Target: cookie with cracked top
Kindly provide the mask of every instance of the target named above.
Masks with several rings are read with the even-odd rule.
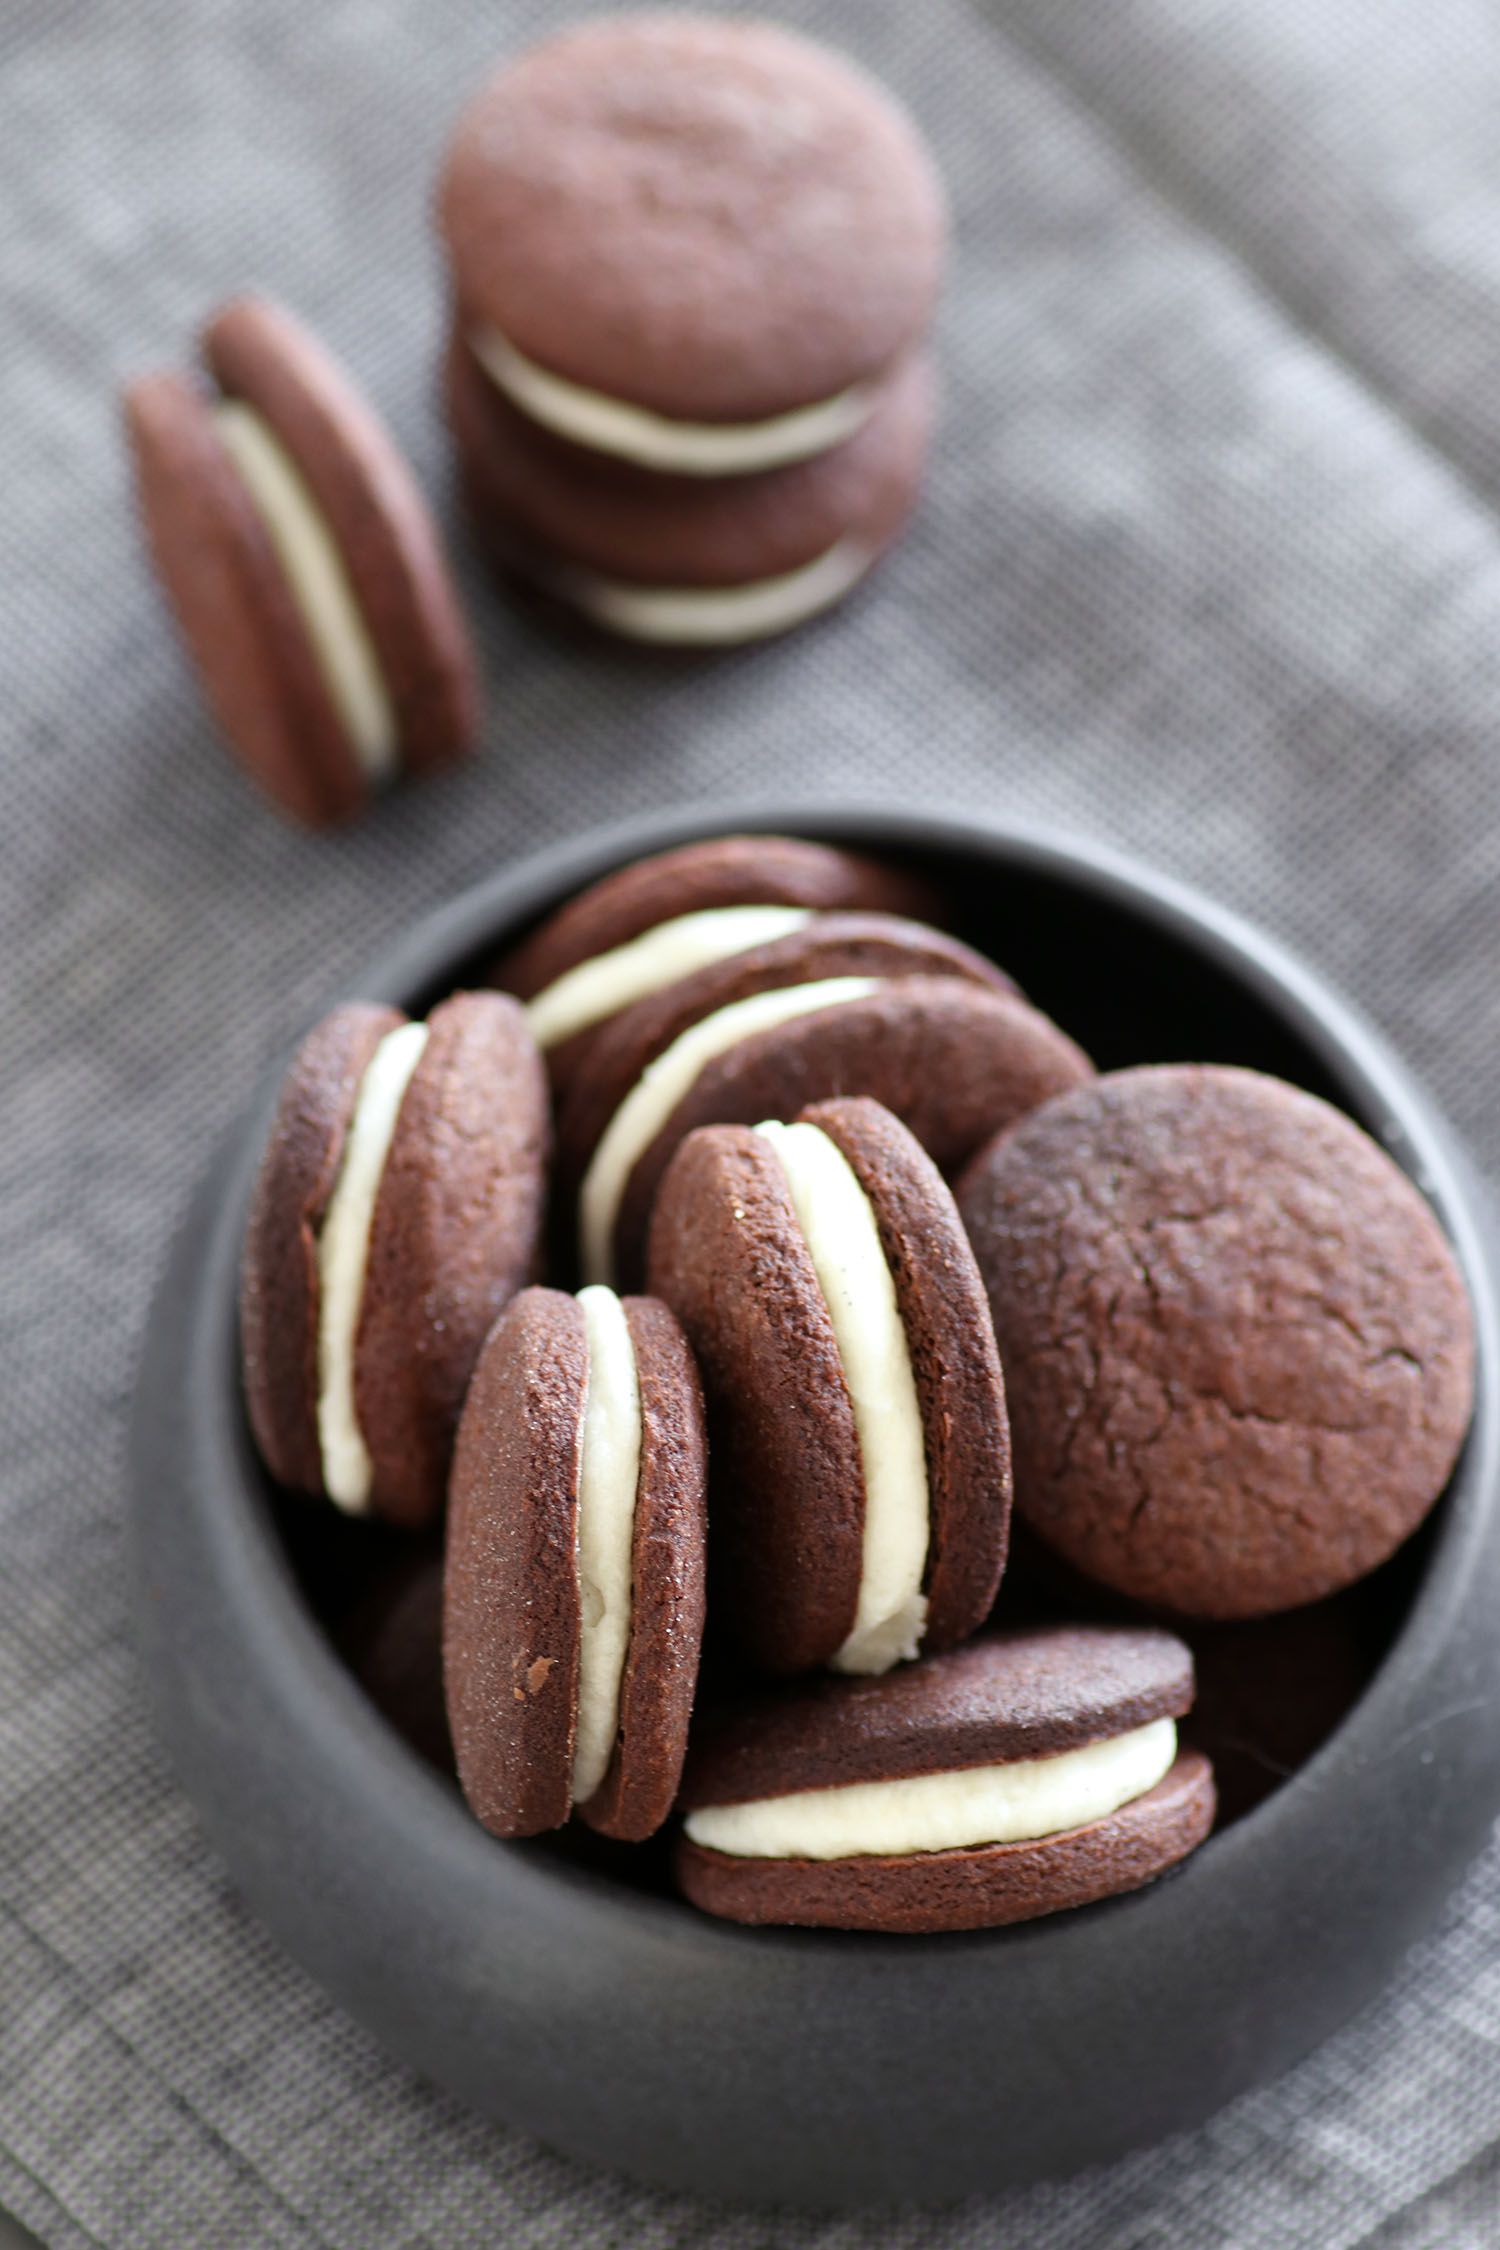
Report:
[[[703,1622],[706,1458],[701,1392],[692,1356],[674,1316],[660,1302],[594,1290],[575,1297],[537,1286],[517,1296],[486,1341],[464,1408],[453,1461],[442,1636],[446,1701],[462,1788],[479,1821],[499,1836],[534,1835],[563,1824],[574,1810],[603,1835],[639,1842],[660,1827],[673,1803],[685,1751]]]
[[[827,1682],[709,1714],[696,1727],[680,1800],[686,1816],[675,1865],[681,1889],[703,1910],[743,1922],[804,1924],[904,1933],[967,1929],[1020,1921],[1140,1887],[1183,1859],[1210,1831],[1215,1806],[1211,1767],[1199,1751],[1178,1747],[1175,1724],[1193,1704],[1193,1658],[1176,1637],[1152,1628],[1059,1626],[996,1633],[877,1679]]]
[[[830,1663],[849,1671],[880,1671],[918,1651],[951,1647],[976,1630],[990,1610],[1004,1563],[1010,1506],[1010,1460],[1004,1385],[980,1279],[945,1182],[913,1136],[875,1101],[843,1098],[807,1108],[794,1126],[710,1127],[685,1140],[664,1179],[651,1232],[649,1285],[679,1316],[702,1367],[712,1432],[715,1601],[753,1663],[780,1675]]]
[[[1172,1065],[1111,1073],[1045,1104],[979,1154],[960,1183],[959,1202],[988,1290],[1012,1400],[1018,1511],[1060,1554],[1106,1586],[1189,1617],[1254,1617],[1309,1603],[1366,1575],[1408,1538],[1443,1491],[1468,1427],[1473,1394],[1474,1323],[1461,1272],[1430,1206],[1385,1152],[1348,1117],[1294,1086],[1240,1068]]]

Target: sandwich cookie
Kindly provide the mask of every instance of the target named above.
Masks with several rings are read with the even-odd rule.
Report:
[[[1002,970],[959,940],[904,918],[872,912],[838,911],[803,918],[799,925],[688,973],[614,1015],[588,1042],[587,1067],[572,1072],[560,1110],[559,1131],[565,1181],[575,1186],[612,1121],[638,1084],[679,1040],[755,995],[816,985],[827,980],[855,977],[883,982],[912,977],[951,977],[1013,995],[1015,985]]]
[[[840,970],[813,931],[781,946],[806,945],[804,964],[794,975],[788,954],[743,997],[732,996],[742,963],[701,972],[689,1002],[698,1011],[709,980],[730,982],[731,994],[683,1021],[676,994],[652,1003],[653,1038],[639,1070],[591,1146],[578,1195],[580,1254],[587,1279],[640,1274],[652,1206],[666,1166],[685,1137],[700,1125],[792,1118],[810,1103],[836,1095],[867,1095],[898,1115],[946,1173],[961,1164],[997,1127],[1092,1073],[1087,1057],[1053,1023],[999,983],[998,974],[964,948],[929,934],[925,961],[891,942],[857,971]],[[580,1082],[569,1091],[565,1186],[599,1120],[593,1084]],[[601,1036],[589,1064],[612,1094],[626,1079],[616,1069],[633,1027],[623,1019]],[[655,1012],[670,1000],[671,1037],[658,1044]]]
[[[735,479],[667,478],[577,449],[538,430],[494,391],[465,342],[455,341],[448,360],[448,407],[471,511],[496,560],[619,636],[666,646],[729,647],[791,629],[833,605],[860,582],[903,529],[920,492],[932,417],[933,383],[927,358],[915,355],[881,385],[868,418],[849,442],[814,459]]]
[[[1180,1641],[1158,1630],[1064,1625],[997,1634],[877,1680],[831,1681],[730,1713],[697,1732],[681,1795],[686,1816],[675,1863],[681,1888],[702,1910],[735,1920],[908,1933],[971,1929],[1025,1920],[1141,1887],[1181,1860],[1209,1833],[1215,1808],[1212,1768],[1200,1752],[1177,1747],[1176,1722],[1193,1703],[1193,1659]]]
[[[314,826],[349,818],[400,771],[426,774],[469,750],[476,728],[477,682],[466,626],[429,510],[389,436],[323,346],[288,315],[264,301],[245,298],[220,311],[205,331],[202,348],[217,391],[172,372],[144,377],[124,397],[143,523],[160,579],[219,722],[251,776],[287,813]]]
[[[1429,1205],[1387,1155],[1347,1117],[1300,1089],[1239,1068],[1174,1065],[1112,1073],[1045,1105],[979,1155],[960,1186],[959,1203],[986,1281],[1012,1401],[1020,1510],[1067,1560],[1106,1586],[1188,1617],[1249,1618],[1312,1602],[1373,1570],[1415,1529],[1444,1488],[1470,1420],[1474,1326],[1461,1274]]]
[[[495,981],[527,1002],[530,1025],[555,1074],[565,1074],[582,1047],[573,1044],[619,1011],[706,965],[800,928],[816,913],[858,907],[926,920],[937,904],[915,877],[858,854],[798,839],[770,835],[716,837],[639,860],[600,880],[562,906],[496,966]]]
[[[517,1297],[485,1343],[461,1419],[451,1485],[443,1636],[446,1697],[462,1788],[478,1819],[497,1836],[526,1836],[562,1825],[572,1810],[605,1835],[635,1842],[655,1832],[671,1811],[684,1757],[703,1624],[706,1454],[701,1396],[691,1353],[672,1314],[660,1303],[587,1288],[578,1298],[534,1287]]]
[[[910,1132],[871,1100],[823,1102],[792,1124],[706,1128],[683,1143],[664,1180],[651,1237],[650,1287],[676,1311],[699,1359],[708,1401],[714,1457],[715,1594],[750,1659],[780,1675],[822,1664],[868,1674],[967,1638],[989,1614],[1004,1564],[1012,1487],[1004,1384],[979,1276],[943,1178]]]
[[[419,1023],[391,1008],[357,1001],[337,1008],[304,1040],[288,1072],[252,1199],[242,1271],[241,1336],[247,1404],[260,1450],[273,1476],[295,1489],[327,1495],[339,1508],[415,1526],[434,1517],[442,1505],[457,1414],[480,1346],[496,1315],[535,1270],[544,1211],[550,1124],[545,1073],[517,1002],[490,992],[455,994]]]
[[[463,336],[496,391],[524,416],[577,446],[675,477],[728,478],[780,468],[849,441],[874,412],[882,382],[928,328],[941,275],[947,229],[943,196],[929,155],[906,113],[872,80],[840,56],[769,24],[650,13],[585,24],[526,52],[486,85],[459,122],[438,195]]]

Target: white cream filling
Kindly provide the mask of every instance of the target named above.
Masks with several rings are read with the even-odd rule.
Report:
[[[634,1348],[621,1302],[610,1289],[594,1286],[578,1293],[586,1322],[588,1381],[577,1516],[576,1545],[581,1621],[577,1718],[572,1779],[572,1801],[585,1804],[602,1783],[614,1752],[632,1615],[632,1553],[642,1437],[641,1403]]]
[[[928,1607],[922,1589],[929,1539],[929,1498],[923,1420],[904,1324],[873,1209],[844,1153],[815,1125],[767,1122],[755,1129],[777,1156],[830,1318],[853,1411],[865,1491],[861,1569],[854,1625],[831,1665],[845,1673],[876,1674],[917,1655]]]
[[[555,980],[528,1004],[527,1013],[534,1038],[546,1050],[705,966],[793,933],[811,920],[811,909],[751,904],[692,912],[664,921],[627,942],[584,961]]]
[[[696,1844],[741,1857],[829,1860],[866,1856],[896,1856],[1047,1838],[1098,1821],[1151,1790],[1168,1773],[1176,1754],[1176,1723],[1164,1717],[1132,1731],[1047,1757],[799,1792],[750,1802],[699,1809],[686,1816],[686,1834]]]
[[[540,367],[492,325],[470,331],[471,349],[494,383],[519,409],[544,426],[581,445],[657,471],[707,477],[762,471],[813,457],[852,436],[872,414],[879,386],[860,384],[824,400],[751,424],[706,424],[677,420],[588,388]]]
[[[802,1015],[863,998],[878,987],[875,978],[840,977],[755,994],[722,1008],[687,1029],[649,1064],[611,1119],[594,1152],[580,1191],[580,1252],[587,1280],[608,1282],[613,1278],[613,1237],[621,1201],[634,1168],[708,1063],[741,1041]]]
[[[319,1285],[317,1423],[324,1485],[330,1499],[349,1513],[364,1513],[368,1508],[374,1472],[356,1412],[354,1380],[355,1347],[376,1199],[402,1102],[427,1041],[428,1025],[410,1021],[387,1034],[378,1044],[361,1079],[338,1174],[317,1240]]]
[[[333,535],[298,469],[262,417],[240,400],[225,400],[214,409],[218,434],[240,473],[281,565],[334,707],[363,772],[373,782],[385,781],[395,770],[398,748],[397,723],[375,650]]]
[[[809,563],[783,575],[729,588],[651,588],[610,579],[575,567],[554,568],[545,575],[556,592],[597,623],[622,637],[663,646],[729,647],[787,631],[834,605],[865,576],[876,556],[862,541],[846,536]]]

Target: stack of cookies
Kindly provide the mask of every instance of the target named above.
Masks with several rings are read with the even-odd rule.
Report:
[[[614,632],[657,644],[724,645],[778,633],[829,607],[858,583],[903,527],[920,485],[933,406],[926,339],[944,265],[945,213],[940,183],[916,128],[888,94],[846,60],[773,25],[680,15],[611,18],[555,37],[501,70],[459,121],[438,198],[455,305],[445,389],[463,480],[475,516],[500,562]]]
[[[273,1478],[417,1535],[446,1518],[443,1558],[418,1537],[407,1573],[383,1559],[342,1640],[381,1706],[431,1755],[451,1758],[472,1811],[499,1838],[526,1838],[577,1820],[627,1845],[675,1823],[675,1880],[698,1908],[735,1919],[893,1932],[952,1930],[1016,1921],[1139,1887],[1183,1860],[1214,1824],[1215,1779],[1194,1714],[1198,1641],[1240,1744],[1259,1727],[1260,1654],[1233,1636],[1267,1629],[1277,1652],[1265,1673],[1304,1753],[1336,1716],[1313,1673],[1321,1616],[1410,1536],[1446,1485],[1471,1412],[1473,1321],[1455,1260],[1418,1190],[1350,1119],[1282,1081],[1218,1065],[1165,1065],[1097,1075],[1085,1054],[980,953],[934,925],[937,903],[907,871],[789,837],[722,837],[622,869],[565,904],[494,967],[495,986],[446,997],[421,1022],[367,1003],[341,1006],[306,1039],[288,1075],[248,1221],[241,1322],[249,1418]]]
[[[860,582],[904,527],[921,487],[934,401],[927,337],[941,278],[947,226],[941,185],[915,126],[891,97],[850,62],[776,26],[676,15],[613,18],[560,35],[503,68],[461,118],[439,189],[455,306],[443,383],[465,491],[485,541],[505,571],[620,636],[683,647],[729,646],[779,633],[831,607]],[[469,637],[437,529],[408,466],[345,372],[299,321],[259,297],[222,307],[202,334],[207,381],[172,370],[133,381],[124,398],[142,528],[164,593],[219,727],[257,785],[292,818],[320,828],[350,819],[398,776],[435,773],[475,747],[479,696]]]

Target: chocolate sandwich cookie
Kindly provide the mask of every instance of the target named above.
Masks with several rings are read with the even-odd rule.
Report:
[[[217,390],[174,372],[142,377],[124,395],[142,517],[157,571],[218,720],[251,776],[285,811],[314,826],[348,818],[400,771],[424,773],[449,763],[472,746],[478,687],[467,631],[429,510],[385,429],[320,343],[288,315],[263,300],[243,299],[220,311],[205,331],[202,349]]]
[[[1446,1485],[1469,1421],[1473,1381],[1473,1321],[1460,1271],[1428,1204],[1387,1155],[1344,1114],[1272,1077],[1219,1066],[1167,1066],[1114,1073],[1046,1104],[978,1156],[960,1187],[960,1206],[987,1284],[1012,1400],[1019,1508],[1044,1538],[1093,1579],[1186,1616],[1241,1618],[1288,1609],[1337,1590],[1374,1568],[1413,1531]]]
[[[676,476],[728,477],[782,467],[851,439],[873,413],[881,383],[928,328],[945,250],[945,201],[928,153],[907,115],[875,82],[840,56],[771,24],[652,14],[614,18],[566,32],[521,55],[484,88],[459,122],[438,196],[462,331],[494,387],[527,418],[578,446]]]
[[[880,386],[867,420],[847,443],[814,458],[741,478],[666,477],[572,446],[540,430],[498,394],[463,339],[455,339],[447,363],[448,408],[467,496],[478,528],[497,561],[619,636],[670,646],[729,646],[787,631],[829,608],[860,582],[903,529],[920,491],[932,418],[933,384],[928,359],[916,354]]]
[[[535,1270],[544,1209],[550,1124],[545,1074],[518,1002],[489,991],[454,995],[417,1023],[391,1008],[356,1001],[337,1008],[306,1037],[288,1072],[252,1199],[242,1266],[241,1333],[246,1398],[257,1442],[271,1474],[295,1489],[326,1495],[343,1509],[416,1525],[441,1508],[458,1411],[481,1344],[496,1315]]]
[[[1005,972],[959,940],[905,918],[871,912],[839,911],[813,916],[791,930],[697,968],[619,1012],[588,1040],[585,1066],[570,1073],[558,1117],[564,1183],[575,1187],[611,1121],[639,1082],[680,1039],[756,995],[817,985],[828,980],[854,977],[883,983],[911,977],[950,977],[1014,996],[1016,987]]]
[[[1175,1723],[1193,1703],[1193,1659],[1179,1640],[1157,1630],[1063,1625],[996,1634],[876,1680],[830,1682],[729,1712],[697,1731],[680,1798],[686,1817],[676,1861],[679,1885],[698,1907],[731,1920],[909,1933],[968,1929],[1020,1921],[1141,1887],[1181,1860],[1209,1833],[1215,1805],[1211,1767],[1199,1751],[1178,1748]]]
[[[559,909],[496,966],[495,981],[527,1002],[530,1025],[556,1076],[565,1073],[582,1049],[582,1037],[633,1003],[713,962],[801,929],[816,914],[843,909],[865,909],[928,920],[938,904],[916,877],[860,855],[792,837],[720,836],[641,859],[600,880]]]
[[[460,1422],[451,1483],[443,1638],[447,1705],[463,1790],[478,1819],[498,1836],[528,1836],[563,1824],[572,1810],[608,1836],[634,1841],[654,1833],[671,1811],[684,1757],[703,1622],[706,1453],[698,1375],[679,1326],[663,1304],[588,1288],[578,1298],[534,1287],[517,1297],[486,1341]]]
[[[826,954],[813,968],[814,937],[807,933],[809,967],[796,981],[766,982],[743,997],[723,999],[650,1053],[593,1143],[578,1195],[580,1254],[587,1279],[633,1278],[642,1270],[647,1230],[658,1185],[677,1147],[698,1126],[792,1117],[809,1104],[835,1095],[867,1095],[898,1115],[945,1173],[962,1164],[997,1126],[1092,1073],[1087,1057],[1049,1019],[971,965],[979,958],[956,946],[945,959],[872,958],[864,973],[829,973]],[[591,1086],[581,1083],[570,1092],[567,1181],[596,1123]],[[614,1089],[615,1063],[632,1027],[622,1021],[603,1033],[589,1063]],[[701,973],[701,977],[739,979],[740,963]]]
[[[877,1103],[852,1098],[815,1105],[792,1124],[706,1128],[685,1141],[665,1177],[651,1234],[650,1287],[675,1310],[700,1361],[709,1409],[714,1465],[715,1594],[748,1656],[780,1675],[822,1664],[868,1674],[971,1635],[989,1613],[1003,1567],[1010,1507],[1010,1456],[1003,1378],[978,1272],[945,1182],[912,1135]]]

